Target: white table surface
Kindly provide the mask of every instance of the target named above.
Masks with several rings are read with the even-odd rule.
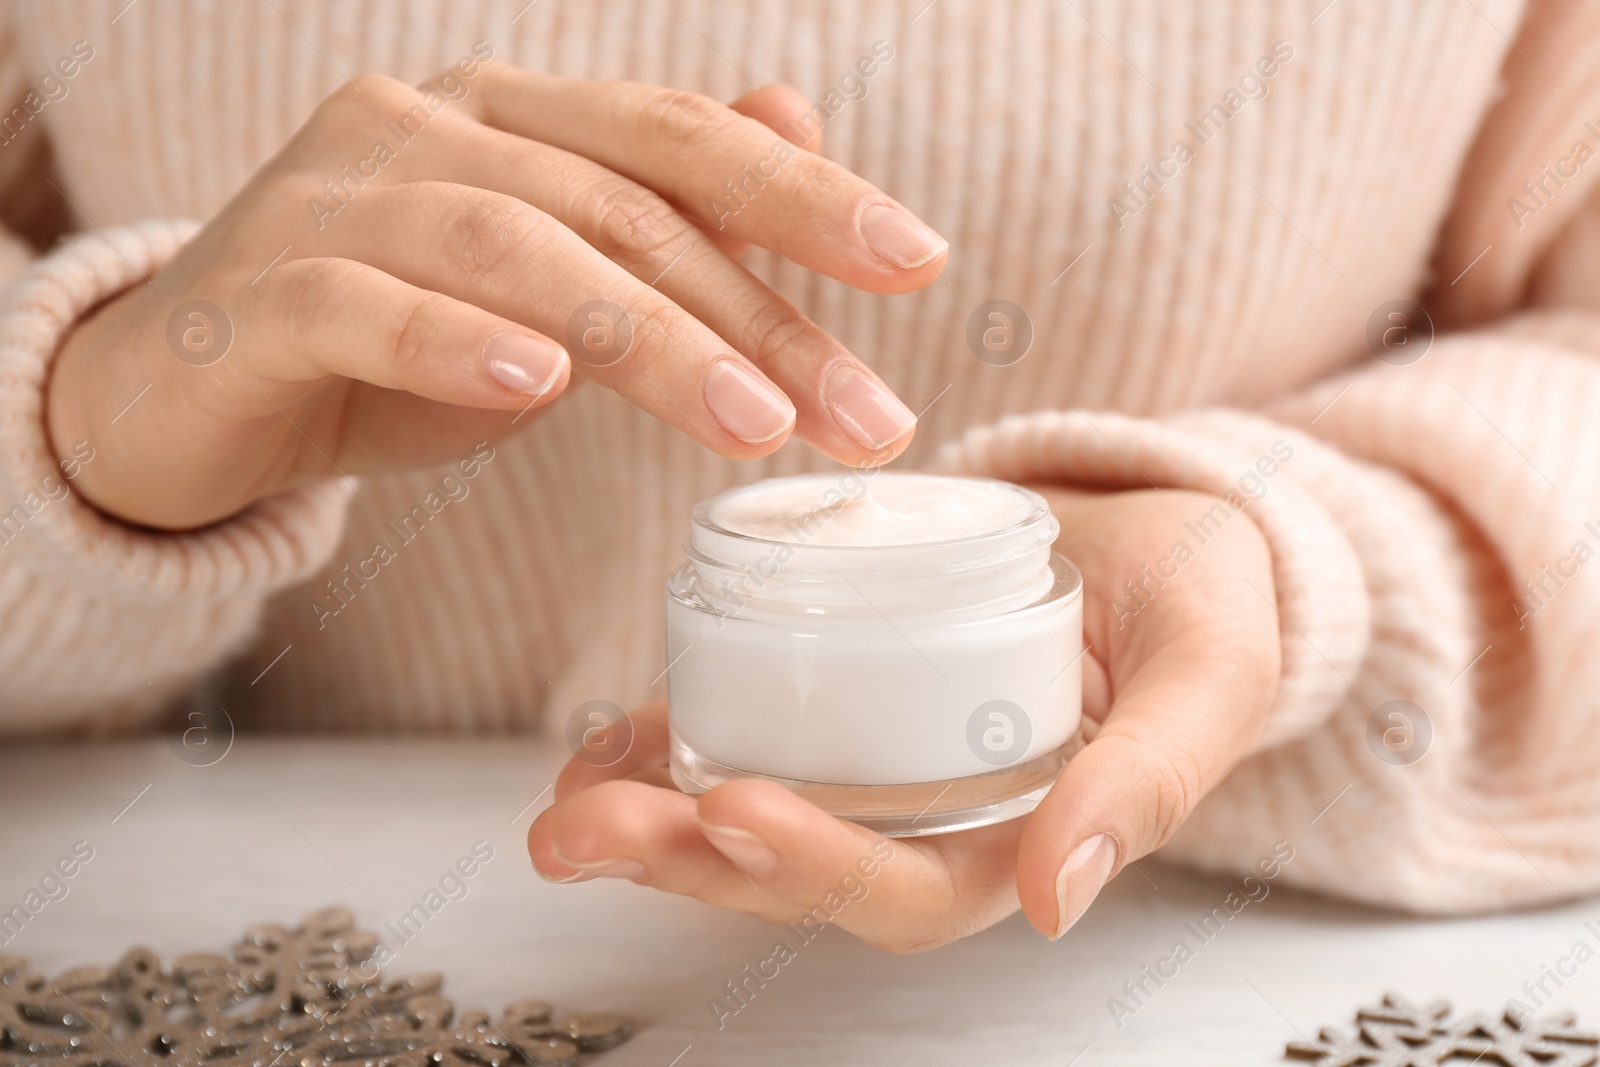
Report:
[[[532,873],[522,839],[563,754],[557,743],[528,740],[308,741],[240,738],[221,762],[201,769],[181,762],[162,739],[95,747],[6,746],[0,758],[0,910],[8,909],[79,839],[96,850],[62,900],[48,904],[2,952],[18,953],[48,973],[79,964],[110,963],[135,942],[162,953],[225,948],[256,920],[290,922],[321,905],[347,903],[368,930],[401,916],[478,839],[492,844],[495,858],[399,953],[386,974],[444,971],[447,995],[495,1014],[509,1000],[538,996],[564,1007],[625,1012],[640,1023],[636,1039],[598,1061],[611,1067],[758,1064],[1054,1065],[1280,1064],[1284,1041],[1331,1024],[1347,1026],[1357,1006],[1392,988],[1418,1001],[1447,996],[1458,1009],[1497,1009],[1581,939],[1600,947],[1583,923],[1600,919],[1600,901],[1514,916],[1427,922],[1356,908],[1280,889],[1245,910],[1119,1029],[1106,1001],[1187,933],[1184,924],[1221,903],[1233,884],[1149,863],[1120,877],[1068,937],[1051,945],[1018,918],[935,953],[901,958],[868,949],[834,928],[823,932],[720,1031],[707,1004],[742,967],[769,956],[778,928],[621,882],[549,885]],[[1575,1006],[1590,1025],[1600,1025],[1600,962],[1590,961],[1566,982],[1552,1006]]]

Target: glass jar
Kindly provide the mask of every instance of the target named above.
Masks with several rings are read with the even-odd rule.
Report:
[[[686,562],[667,579],[666,600],[672,776],[686,792],[700,792],[737,777],[777,780],[828,811],[893,837],[937,833],[1003,821],[1032,811],[1080,742],[1082,621],[1081,579],[1073,564],[1051,549],[1060,527],[1042,496],[1006,482],[911,473],[852,471],[769,480],[710,498],[694,508]]]

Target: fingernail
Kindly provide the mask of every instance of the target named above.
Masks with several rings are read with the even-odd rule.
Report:
[[[516,333],[502,332],[492,335],[484,346],[483,356],[486,370],[495,381],[516,393],[532,396],[541,395],[553,386],[569,360],[563,348],[548,341]]]
[[[558,884],[569,884],[589,880],[596,876],[591,873],[583,870],[578,870],[569,875],[558,877],[551,876],[535,866],[535,870],[545,881]]]
[[[718,424],[731,435],[746,443],[757,444],[769,441],[788,430],[795,421],[795,409],[786,396],[748,371],[733,359],[723,359],[712,364],[707,374],[704,401]]]
[[[916,417],[897,397],[879,382],[848,364],[840,364],[829,373],[826,385],[827,402],[835,420],[857,443],[870,450],[880,449],[897,440],[915,425]]]
[[[707,837],[716,848],[738,867],[751,874],[762,876],[771,875],[777,868],[779,859],[775,850],[752,833],[742,829],[715,825],[701,821],[700,825]]]
[[[1050,940],[1057,940],[1073,926],[1093,902],[1109,877],[1116,858],[1116,847],[1111,838],[1104,834],[1097,834],[1080,843],[1068,856],[1057,877],[1056,884],[1059,912],[1058,927]]]
[[[581,873],[594,877],[636,880],[643,878],[646,874],[646,869],[637,861],[626,859],[611,859],[588,864],[583,864],[567,861],[571,866],[579,869]]]
[[[948,249],[948,242],[914,215],[892,202],[881,201],[865,204],[858,219],[858,232],[867,245],[881,260],[898,269],[913,269],[926,264]]]

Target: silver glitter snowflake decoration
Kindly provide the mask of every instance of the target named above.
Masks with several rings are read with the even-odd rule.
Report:
[[[508,1006],[498,1022],[477,1011],[457,1015],[451,1001],[440,995],[442,976],[424,975],[389,981],[371,961],[379,939],[355,928],[349,911],[335,907],[307,916],[297,929],[265,924],[251,928],[228,955],[197,953],[178,957],[167,970],[149,950],[133,948],[115,967],[80,967],[52,978],[30,971],[22,958],[0,955],[0,1067],[331,1067],[336,1064],[370,1067],[576,1067],[582,1054],[611,1048],[632,1036],[632,1023],[613,1015],[573,1015],[556,1019],[545,1001],[522,1001]]]
[[[1480,1011],[1451,1020],[1451,1005],[1441,1000],[1418,1008],[1396,994],[1386,994],[1378,1005],[1358,1010],[1354,1035],[1325,1027],[1314,1042],[1290,1042],[1285,1053],[1287,1058],[1309,1061],[1316,1067],[1463,1067],[1469,1063],[1489,1067],[1592,1067],[1600,1058],[1600,1034],[1578,1029],[1576,1017],[1570,1013],[1539,1019],[1510,1007],[1499,1018]]]

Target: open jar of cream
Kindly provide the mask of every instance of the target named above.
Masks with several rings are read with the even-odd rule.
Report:
[[[685,563],[667,579],[666,600],[672,775],[681,789],[697,793],[739,776],[775,779],[834,814],[895,837],[935,833],[1000,822],[1032,810],[1080,742],[1082,619],[1081,577],[1070,562],[1051,550],[1059,525],[1040,495],[1006,482],[915,473],[847,471],[767,480],[710,498],[695,507]]]

